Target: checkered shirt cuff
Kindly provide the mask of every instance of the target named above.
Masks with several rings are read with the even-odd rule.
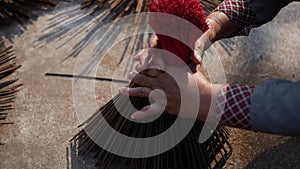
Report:
[[[255,14],[250,8],[248,4],[243,0],[225,0],[213,11],[217,11],[222,12],[228,16],[230,21],[231,21],[235,24],[236,28],[236,30],[232,36],[239,35],[245,35],[245,36],[249,35],[251,29],[255,27],[257,27],[261,25]]]
[[[253,92],[254,86],[242,85],[230,85],[223,87],[221,91],[218,93],[217,104],[217,115],[220,119],[220,124],[232,127],[246,129],[250,130],[251,128],[250,117],[250,113],[251,97]]]

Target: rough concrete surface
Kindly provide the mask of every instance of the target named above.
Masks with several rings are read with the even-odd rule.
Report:
[[[15,110],[9,113],[9,118],[15,124],[0,126],[0,141],[6,144],[0,147],[0,168],[7,169],[21,168],[34,169],[92,168],[85,160],[73,159],[74,153],[69,150],[73,148],[69,141],[78,131],[79,122],[74,109],[72,94],[72,80],[64,78],[46,77],[47,72],[72,74],[76,58],[71,58],[64,60],[78,40],[84,37],[84,32],[58,49],[59,42],[54,40],[41,45],[38,40],[44,33],[45,28],[49,25],[49,20],[65,11],[78,7],[78,2],[68,3],[61,3],[59,7],[47,12],[42,12],[40,16],[30,24],[25,25],[26,30],[14,24],[0,29],[0,36],[13,44],[18,61],[23,67],[15,73],[24,85],[17,95]],[[300,59],[299,55],[300,49],[300,19],[300,3],[293,3],[283,9],[272,22],[252,31],[249,37],[239,37],[223,41],[214,45],[222,59],[228,83],[257,84],[268,78],[278,78],[296,81],[300,79]],[[300,139],[251,132],[235,129],[230,129],[231,136],[230,138],[234,151],[224,168],[300,168]],[[112,62],[114,56],[118,54],[118,47],[114,47],[109,55],[102,60],[98,75],[104,77],[110,77],[116,67],[116,62]],[[96,95],[99,105],[103,105],[110,97],[110,82],[97,82],[97,90]],[[221,44],[227,44],[225,50]],[[77,57],[83,57],[83,54]]]

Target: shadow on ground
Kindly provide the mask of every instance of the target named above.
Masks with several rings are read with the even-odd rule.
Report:
[[[56,8],[63,3],[69,3],[67,2],[61,2],[57,1],[45,2],[39,1],[41,2],[21,2],[15,1],[17,2],[1,2],[0,6],[2,7],[0,13],[2,16],[0,19],[0,28],[8,31],[5,31],[0,33],[0,39],[6,38],[7,39],[11,42],[12,42],[14,37],[16,36],[20,36],[22,34],[26,31],[28,31],[27,26],[32,24],[38,20],[39,16],[42,16],[50,13]]]
[[[290,139],[284,143],[270,149],[261,154],[257,157],[252,160],[245,168],[246,169],[252,169],[256,168],[263,169],[270,169],[268,168],[276,169],[291,168],[295,169],[299,169],[300,167],[300,138],[296,139],[297,138],[292,138]]]
[[[96,161],[92,159],[94,158],[93,156],[90,152],[89,156],[90,154],[89,158],[88,155],[84,156],[85,157],[78,155],[77,145],[75,141],[74,142],[70,142],[69,147],[66,147],[66,155],[67,169],[96,169],[96,165],[95,167]]]

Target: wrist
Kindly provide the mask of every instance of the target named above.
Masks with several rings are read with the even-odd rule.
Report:
[[[231,22],[226,14],[222,12],[217,11],[212,13],[208,16],[207,21],[209,27],[208,31],[210,32],[210,37],[211,43],[220,39],[229,37],[234,33],[235,29],[234,24]]]
[[[212,104],[216,104],[217,98],[221,90],[225,90],[223,89],[226,88],[227,84],[223,85],[224,84],[213,84],[206,80],[204,76],[200,73],[195,73],[193,76],[196,81],[200,98],[199,109],[198,115],[197,118],[198,120],[205,121],[206,120],[211,108],[215,106],[211,106]]]
[[[192,75],[194,76],[194,78],[196,81],[200,98],[199,109],[199,110],[197,118],[198,120],[205,121],[207,116],[209,112],[210,105],[211,105],[212,94],[213,85],[205,79],[205,77],[200,73],[196,73]]]

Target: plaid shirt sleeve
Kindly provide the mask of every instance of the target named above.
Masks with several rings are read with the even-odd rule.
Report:
[[[255,14],[250,8],[248,4],[243,0],[225,0],[213,11],[217,11],[222,12],[228,16],[229,20],[233,22],[236,26],[236,30],[232,36],[239,35],[245,35],[245,36],[249,35],[250,31],[252,28],[260,26],[261,24],[257,18]]]
[[[218,93],[217,102],[217,114],[219,118],[221,116],[220,120],[220,124],[232,127],[246,129],[250,130],[251,128],[250,117],[250,113],[251,97],[255,86],[241,85],[230,85],[223,87],[221,91]]]

